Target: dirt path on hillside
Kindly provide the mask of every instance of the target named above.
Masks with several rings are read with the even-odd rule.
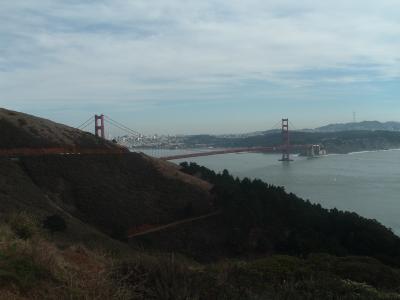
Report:
[[[186,219],[178,221],[164,225],[155,227],[131,234],[128,235],[128,239],[134,238],[135,237],[144,235],[164,230],[165,229],[185,224],[204,219],[221,214],[221,211],[217,211],[215,212],[200,216]]]

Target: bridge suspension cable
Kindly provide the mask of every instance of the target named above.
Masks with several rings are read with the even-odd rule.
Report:
[[[136,131],[131,129],[125,125],[109,117],[104,115],[104,117],[105,120],[111,125],[117,128],[130,135],[134,136],[138,136],[142,135],[140,133]],[[76,128],[80,130],[83,130],[92,125],[96,122],[96,118],[98,117],[102,117],[103,115],[99,116],[96,115],[95,117],[91,117],[81,124],[80,125],[75,127]]]
[[[291,123],[289,119],[289,124],[292,130],[290,130],[293,131],[294,130],[295,131],[299,130],[294,126],[292,122]]]
[[[92,126],[95,122],[94,118],[93,120],[84,126],[85,127],[80,128],[80,130],[84,130],[85,129],[89,126]]]
[[[279,121],[273,125],[268,131],[279,130],[281,129],[281,121]]]
[[[90,118],[78,126],[76,128],[81,130],[85,128],[91,124],[93,121],[94,123],[94,118],[92,115]]]
[[[106,120],[107,121],[112,125],[132,135],[137,136],[141,135],[140,133],[136,131],[131,129],[128,127],[124,125],[119,122],[118,122],[107,116],[105,116]]]

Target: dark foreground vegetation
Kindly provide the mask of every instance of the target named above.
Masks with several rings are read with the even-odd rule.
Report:
[[[40,225],[40,220],[25,213],[19,213],[8,217],[0,223],[0,299],[123,299],[169,299],[224,299],[228,300],[259,299],[400,299],[400,270],[383,264],[378,260],[372,258],[357,256],[338,257],[326,254],[312,254],[305,257],[299,257],[284,255],[271,255],[251,260],[241,260],[233,259],[211,264],[203,265],[180,255],[164,253],[150,254],[143,251],[120,257],[96,250],[90,250],[78,244],[61,247],[55,245],[53,240],[54,236]]]
[[[293,255],[307,255],[311,253],[322,252],[341,256],[348,255],[360,255],[371,256],[391,265],[400,266],[400,238],[389,229],[374,220],[364,218],[354,213],[340,211],[336,209],[324,209],[318,204],[313,204],[300,198],[293,194],[285,192],[284,188],[270,185],[259,180],[239,179],[233,177],[226,170],[221,174],[217,174],[213,171],[195,164],[181,163],[182,170],[187,173],[199,177],[212,183],[216,207],[223,209],[223,217],[229,231],[230,248],[239,254],[248,252],[249,248],[257,253],[283,253]]]
[[[360,217],[356,214],[324,209],[285,192],[283,188],[275,187],[257,180],[237,180],[226,171],[219,174],[194,164],[183,164],[182,170],[213,183],[212,197],[171,178],[164,178],[137,154],[126,158],[117,158],[96,156],[76,158],[57,157],[27,158],[16,162],[2,161],[0,178],[0,299],[239,299],[400,299],[399,238],[378,222]],[[200,204],[213,199],[214,210],[222,211],[221,215],[146,237],[153,247],[142,247],[135,239],[129,244],[133,249],[117,241],[111,243],[109,239],[116,232],[103,229],[116,222],[135,222],[145,217],[161,220],[161,214],[166,216],[164,222],[186,217],[185,207],[189,199],[199,202],[192,207],[196,213]],[[166,211],[153,213],[153,208],[163,207]],[[145,199],[150,208],[140,207]],[[23,209],[29,213],[14,213]]]
[[[400,299],[399,239],[389,230],[375,221],[363,218],[355,214],[324,209],[285,192],[282,188],[272,186],[257,180],[237,180],[226,171],[219,174],[194,164],[183,164],[182,168],[185,172],[205,179],[214,184],[212,190],[215,208],[223,212],[215,222],[195,224],[190,229],[183,237],[178,234],[172,238],[175,247],[168,249],[161,247],[151,249],[143,248],[120,251],[122,247],[116,242],[113,246],[115,251],[106,250],[99,245],[88,247],[83,241],[73,242],[72,219],[64,214],[45,213],[38,215],[27,213],[0,213],[0,299],[191,299],[382,299]],[[200,263],[192,251],[182,251],[181,245],[190,243],[197,238],[207,247],[197,247],[201,257],[210,252],[218,253],[212,262]],[[223,241],[210,247],[207,241],[216,230],[223,232]],[[155,239],[166,239],[160,233]],[[63,174],[67,180],[70,169]],[[45,172],[55,172],[53,166]],[[63,238],[66,234],[70,236],[67,241]],[[29,164],[31,172],[35,164]],[[227,248],[223,251],[216,247]]]

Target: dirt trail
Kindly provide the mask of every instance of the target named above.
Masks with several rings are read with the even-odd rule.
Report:
[[[192,222],[199,220],[204,219],[221,214],[221,211],[217,211],[204,215],[200,216],[182,220],[171,223],[164,225],[155,227],[138,232],[128,235],[129,240],[130,239],[135,237],[144,235],[160,231],[168,228],[173,227]]]

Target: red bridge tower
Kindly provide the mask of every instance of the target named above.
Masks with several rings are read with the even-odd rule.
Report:
[[[105,138],[104,121],[104,115],[102,114],[100,115],[95,115],[95,135],[104,139]]]
[[[289,120],[287,117],[286,119],[282,119],[282,157],[280,161],[288,162],[291,161],[290,156],[290,147],[289,128]]]

